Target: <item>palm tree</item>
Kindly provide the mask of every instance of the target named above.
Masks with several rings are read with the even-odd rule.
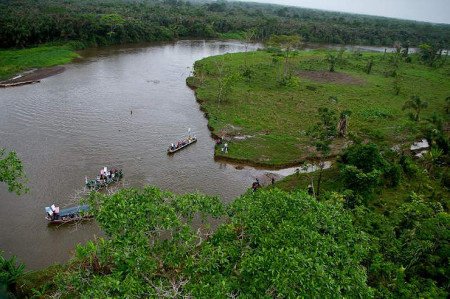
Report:
[[[409,109],[413,109],[415,111],[415,115],[412,117],[415,121],[419,121],[420,120],[419,116],[422,109],[424,109],[428,107],[428,102],[426,101],[422,101],[419,96],[411,96],[410,100],[406,101],[403,107],[403,110]]]

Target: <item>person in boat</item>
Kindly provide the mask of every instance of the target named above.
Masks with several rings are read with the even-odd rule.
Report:
[[[52,213],[53,212],[52,216],[52,220],[60,219],[59,218],[59,209],[60,211],[59,207],[56,207],[53,203],[51,206]]]

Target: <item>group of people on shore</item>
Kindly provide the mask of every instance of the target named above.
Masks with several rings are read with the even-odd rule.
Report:
[[[216,139],[216,145],[220,147],[223,144],[223,145],[221,148],[221,152],[227,154],[228,152],[228,143],[225,142],[224,145],[223,142],[223,136],[222,138]]]

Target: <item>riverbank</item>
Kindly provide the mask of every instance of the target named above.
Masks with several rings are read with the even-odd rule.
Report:
[[[402,108],[404,104],[413,94],[430,103],[428,107],[422,111],[422,119],[435,113],[444,114],[444,101],[450,88],[448,77],[449,65],[438,68],[431,68],[419,62],[418,57],[410,55],[411,62],[397,61],[396,78],[389,75],[393,65],[393,54],[350,52],[341,53],[327,50],[299,51],[296,56],[291,58],[286,66],[283,59],[273,53],[263,51],[229,54],[206,58],[195,63],[194,76],[187,79],[187,84],[195,90],[197,100],[208,121],[208,125],[214,137],[224,139],[228,144],[228,153],[223,152],[221,147],[216,147],[215,157],[219,160],[247,163],[253,165],[275,167],[296,165],[304,161],[314,159],[317,154],[307,133],[310,128],[319,121],[318,108],[327,107],[338,116],[342,111],[350,110],[349,133],[356,138],[388,145],[409,143],[417,138],[420,133],[416,125]],[[330,157],[338,154],[351,142],[346,139],[337,139],[332,143]],[[337,58],[335,72],[329,72],[329,64],[327,58],[330,53]],[[287,80],[283,79],[285,66],[292,76]],[[370,74],[365,71],[370,60],[372,63]]]
[[[52,75],[58,74],[64,70],[63,67],[54,67],[69,63],[74,59],[79,57],[74,48],[70,43],[65,45],[47,45],[31,48],[15,50],[0,50],[0,79],[2,84],[7,84],[28,81],[36,81]]]

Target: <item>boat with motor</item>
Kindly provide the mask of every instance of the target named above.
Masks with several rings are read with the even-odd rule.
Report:
[[[188,136],[187,138],[177,142],[170,145],[167,151],[169,153],[167,154],[172,154],[194,143],[197,141],[197,138],[193,136]]]
[[[49,224],[64,224],[66,223],[91,219],[93,216],[89,214],[89,205],[82,205],[68,208],[64,209],[61,209],[53,204],[49,207],[45,207],[46,217],[45,217],[49,222]]]
[[[177,143],[172,143],[169,147],[167,151],[168,154],[172,154],[196,142],[197,142],[197,138],[193,135],[191,133],[191,128],[189,128],[188,131],[188,136],[179,141],[175,142]]]
[[[102,188],[106,187],[111,184],[120,181],[123,177],[123,173],[121,169],[119,170],[115,168],[110,169],[109,171],[107,167],[103,167],[100,171],[99,175],[94,179],[88,180],[86,176],[85,181],[85,186],[90,189],[93,189],[98,190]]]

